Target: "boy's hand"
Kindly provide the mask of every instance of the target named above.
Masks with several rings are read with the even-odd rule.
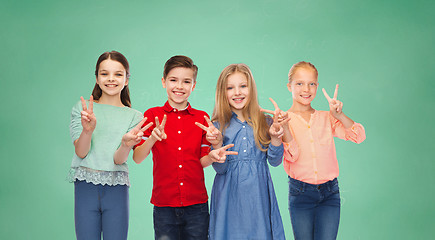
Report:
[[[336,86],[333,98],[331,99],[327,93],[326,92],[324,88],[322,88],[322,90],[325,96],[328,101],[330,109],[331,114],[337,119],[338,119],[341,117],[342,113],[343,104],[341,101],[337,100],[338,89],[339,85],[337,83]]]
[[[227,145],[218,149],[217,149],[210,151],[209,156],[213,162],[224,163],[226,160],[226,156],[229,155],[238,155],[238,152],[232,151],[225,151],[228,149],[234,146],[234,144],[231,144]]]
[[[208,141],[214,146],[218,146],[216,145],[222,144],[222,135],[220,131],[214,126],[210,119],[206,116],[203,117],[206,119],[208,126],[208,127],[205,126],[200,123],[196,122],[195,123],[196,125],[202,129],[207,132],[206,137],[207,141]]]
[[[83,97],[81,97],[82,109],[83,109],[81,112],[81,122],[83,129],[83,131],[88,132],[93,132],[96,126],[96,118],[93,112],[93,97],[91,94],[89,101],[89,108],[87,108],[86,103]]]
[[[145,118],[143,118],[139,124],[138,124],[131,130],[122,137],[122,144],[127,147],[132,147],[140,142],[144,133],[147,129],[153,125],[152,121],[142,128],[141,127],[145,122],[147,120],[146,116]]]
[[[164,129],[167,117],[165,114],[163,118],[161,125],[159,122],[159,121],[158,117],[155,117],[155,121],[156,125],[152,132],[151,136],[158,140],[158,141],[162,141],[162,140],[167,138],[167,136],[165,132],[164,133]]]

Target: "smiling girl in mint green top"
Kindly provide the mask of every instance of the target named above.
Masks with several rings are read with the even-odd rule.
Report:
[[[70,172],[70,180],[75,184],[75,225],[77,239],[101,239],[102,233],[105,240],[109,237],[115,239],[127,239],[129,208],[128,187],[129,189],[128,168],[126,162],[128,154],[132,147],[139,142],[148,125],[141,129],[140,127],[145,121],[140,112],[131,108],[128,86],[129,78],[129,65],[127,59],[119,52],[113,51],[103,53],[98,59],[95,72],[96,78],[96,84],[88,102],[83,99],[73,107],[70,126],[70,133],[75,149]]]

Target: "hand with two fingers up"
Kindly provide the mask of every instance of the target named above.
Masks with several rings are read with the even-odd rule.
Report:
[[[79,97],[81,98],[82,109],[81,114],[81,122],[83,129],[83,131],[88,133],[92,133],[96,127],[96,118],[93,112],[93,97],[91,94],[89,101],[89,107],[86,106],[86,103],[83,97]]]
[[[223,147],[210,151],[209,155],[208,155],[213,162],[224,163],[226,160],[226,156],[229,155],[238,155],[238,152],[232,151],[228,151],[226,150],[234,146],[234,144],[230,144]]]
[[[274,111],[263,109],[261,109],[261,111],[272,115],[273,117],[273,122],[269,129],[269,133],[271,137],[272,144],[276,146],[280,144],[281,144],[281,139],[283,136],[285,141],[286,139],[291,137],[291,135],[289,129],[288,122],[290,121],[290,117],[288,113],[281,110],[278,106],[276,102],[271,98],[269,98],[270,100],[273,104],[275,108],[275,110]],[[278,139],[279,141],[276,140]]]
[[[130,148],[137,144],[141,141],[142,137],[147,129],[153,125],[152,121],[145,126],[141,128],[142,125],[146,122],[147,118],[145,117],[131,130],[122,137],[122,145],[123,145]]]
[[[167,136],[164,130],[167,118],[167,117],[165,114],[163,118],[161,125],[158,118],[159,117],[155,117],[155,124],[156,124],[154,128],[150,137],[154,138],[156,140],[161,141],[167,138]]]
[[[206,131],[206,140],[212,144],[213,148],[215,148],[216,149],[221,147],[222,145],[223,140],[222,139],[222,135],[220,131],[214,126],[210,119],[206,116],[204,116],[205,119],[208,125],[208,127],[207,127],[200,123],[196,122],[195,123],[196,125],[205,131]]]
[[[329,96],[324,88],[322,88],[322,90],[325,96],[328,101],[330,109],[331,114],[337,119],[339,119],[341,116],[342,112],[343,104],[341,101],[337,100],[338,90],[339,85],[337,83],[336,86],[335,91],[332,99],[330,96]]]

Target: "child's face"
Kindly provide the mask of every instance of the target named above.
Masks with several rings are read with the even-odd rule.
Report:
[[[247,79],[245,75],[239,72],[237,72],[228,76],[227,81],[227,98],[232,110],[237,114],[240,115],[239,112],[240,113],[247,103],[249,99],[249,90],[248,83]]]
[[[188,98],[195,87],[196,83],[194,79],[194,72],[192,69],[180,67],[178,67],[169,71],[166,77],[166,79],[162,78],[162,85],[166,89],[168,96],[168,100],[171,106],[178,109],[182,109],[187,107],[188,102]]]
[[[120,62],[109,59],[106,59],[100,63],[97,78],[96,76],[96,81],[102,91],[102,97],[107,96],[114,96],[119,95],[124,87],[128,84],[128,80],[126,76],[126,71],[124,67]]]
[[[300,68],[295,71],[292,82],[287,84],[289,91],[292,92],[293,99],[293,103],[305,105],[310,105],[312,101],[316,95],[318,85],[318,81],[314,71],[310,69],[304,68]]]

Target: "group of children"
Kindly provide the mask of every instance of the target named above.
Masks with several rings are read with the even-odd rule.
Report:
[[[316,95],[318,84],[316,68],[309,62],[299,62],[291,67],[287,86],[293,97],[292,108],[283,112],[271,98],[275,110],[263,109],[259,106],[255,81],[249,67],[244,64],[232,64],[223,69],[217,81],[214,110],[211,119],[206,112],[192,108],[188,99],[195,87],[198,68],[188,56],[172,56],[164,66],[162,84],[169,98],[163,106],[150,108],[143,114],[131,108],[128,85],[130,73],[127,59],[119,51],[104,52],[99,58],[96,65],[96,84],[89,100],[82,99],[72,109],[70,131],[75,150],[70,172],[70,177],[75,186],[75,226],[77,239],[117,239],[127,239],[129,212],[129,181],[126,161],[132,148],[134,162],[141,163],[152,150],[153,166],[153,186],[151,202],[154,206],[153,216],[155,239],[285,239],[284,229],[267,162],[274,167],[280,165],[284,156],[284,168],[289,177],[289,209],[295,239],[335,239],[338,231],[340,211],[340,199],[338,183],[338,167],[333,136],[359,143],[366,139],[363,126],[354,122],[342,112],[343,104],[337,99],[338,85],[332,98],[323,90],[330,107],[330,111],[316,111],[310,105]],[[210,212],[208,206],[208,196],[204,181],[203,168],[213,165],[216,173],[211,195]]]

